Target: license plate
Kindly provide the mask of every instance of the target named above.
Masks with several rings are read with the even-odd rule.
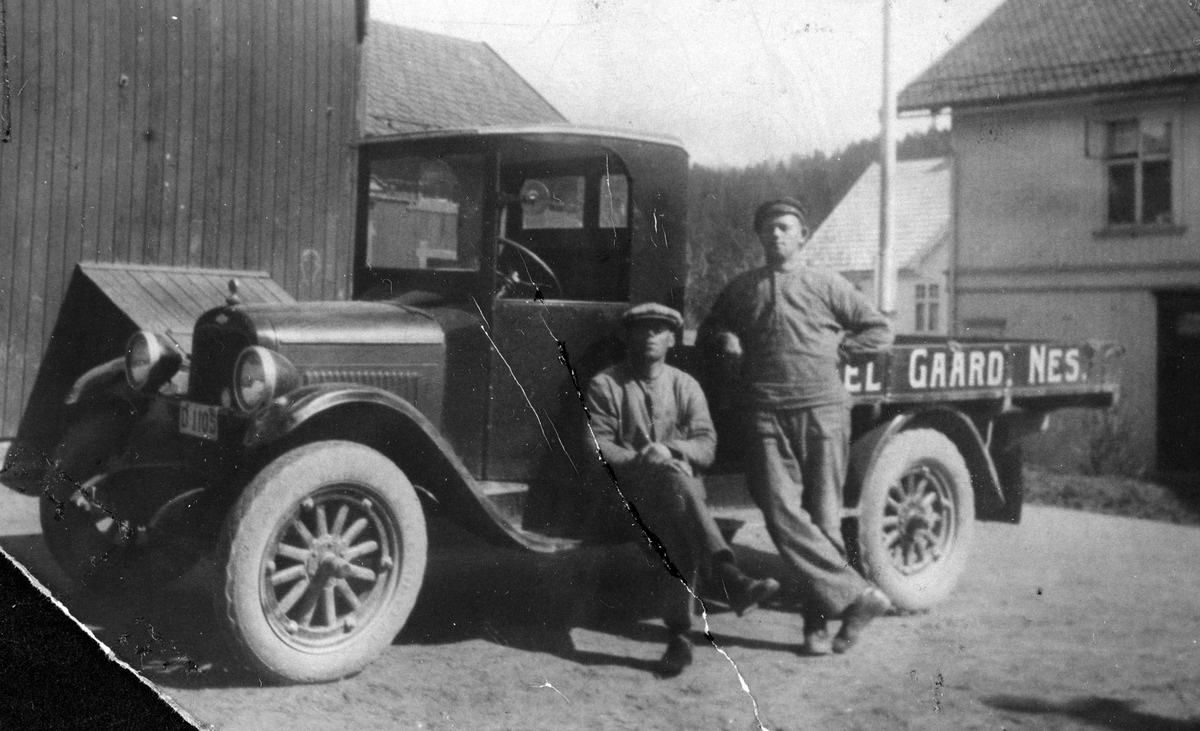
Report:
[[[214,441],[218,441],[218,407],[186,401],[182,401],[180,405],[179,420],[179,431],[184,434]]]

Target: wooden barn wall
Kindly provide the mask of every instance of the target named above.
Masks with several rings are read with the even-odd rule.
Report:
[[[218,268],[266,270],[299,300],[347,297],[354,217],[356,113],[359,56],[355,0],[1,0],[8,53],[9,102],[0,109],[0,125],[10,128],[10,137],[0,144],[0,375],[0,437],[12,435],[46,347],[73,266],[79,260]]]

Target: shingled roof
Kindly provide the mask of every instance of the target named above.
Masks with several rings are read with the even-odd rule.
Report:
[[[568,122],[565,118],[490,47],[486,44],[398,26],[372,20],[363,47],[363,73],[366,111],[362,134],[366,138],[441,129],[455,129],[485,126]]]
[[[1103,90],[1200,78],[1200,51],[1194,39],[1200,38],[1200,15],[1187,0],[1009,0],[900,93],[900,109],[937,109]]]
[[[894,195],[895,210],[894,255],[899,269],[914,269],[921,259],[949,235],[951,227],[951,166],[949,157],[898,162],[896,167]],[[880,172],[878,163],[872,163],[814,234],[803,253],[810,263],[841,272],[874,271],[879,243]]]

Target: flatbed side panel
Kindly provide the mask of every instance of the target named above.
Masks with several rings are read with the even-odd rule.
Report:
[[[841,367],[843,382],[856,402],[964,401],[1016,397],[1026,398],[1044,396],[1059,400],[1072,394],[1084,395],[1116,391],[1116,348],[1105,344],[1082,344],[1047,342],[991,343],[961,343],[945,341],[910,345],[898,345],[886,352],[857,359]]]
[[[894,411],[907,411],[937,405],[967,408],[972,404],[994,403],[997,409],[1045,412],[1066,407],[1108,408],[1117,398],[1120,346],[1104,342],[1068,343],[1045,341],[955,341],[943,338],[927,338],[917,342],[900,342],[885,352],[855,358],[840,367],[841,378],[855,406],[892,406]],[[673,350],[669,360],[698,378],[704,388],[718,429],[718,459],[713,472],[737,471],[743,449],[739,439],[744,430],[737,416],[741,401],[731,381],[707,370],[706,357],[694,346],[694,336],[685,332],[684,345]]]

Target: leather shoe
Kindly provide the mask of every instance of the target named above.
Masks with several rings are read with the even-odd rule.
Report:
[[[714,566],[713,578],[718,582],[725,595],[726,602],[739,617],[771,598],[780,590],[780,583],[773,578],[761,579],[754,579],[746,575],[731,561],[721,561]]]
[[[757,579],[746,578],[744,583],[740,585],[736,591],[728,597],[730,607],[740,618],[762,603],[767,601],[780,591],[781,586],[779,582],[773,578]]]
[[[834,653],[841,654],[846,652],[858,642],[864,629],[876,618],[886,613],[891,607],[890,601],[882,591],[875,587],[869,587],[845,610],[842,616],[843,624],[831,644],[831,648]]]
[[[662,678],[671,678],[680,675],[693,661],[693,643],[689,636],[683,633],[672,632],[669,638],[666,650],[659,662],[656,674]]]
[[[800,654],[807,656],[821,656],[829,654],[832,650],[832,642],[830,634],[823,621],[819,626],[810,626],[806,624],[804,632],[804,642],[800,649]]]

